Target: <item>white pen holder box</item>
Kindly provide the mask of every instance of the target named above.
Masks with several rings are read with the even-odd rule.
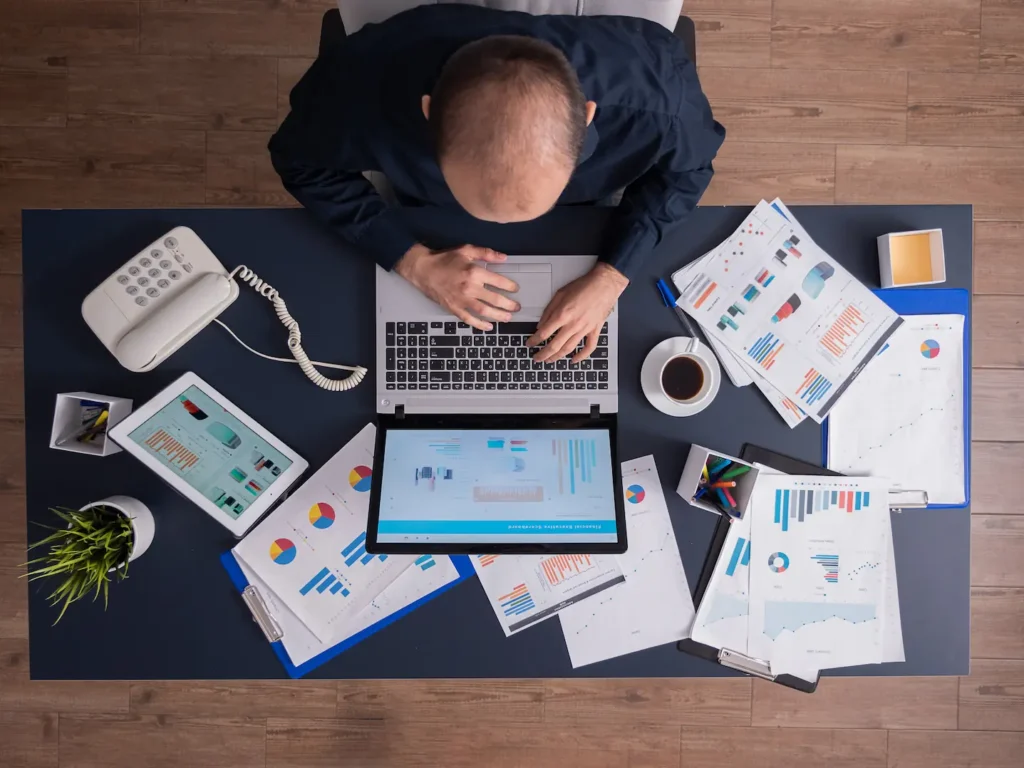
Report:
[[[946,279],[946,271],[942,229],[890,233],[877,238],[880,272],[880,283],[883,288],[916,286],[943,283]]]
[[[56,400],[50,443],[50,448],[95,456],[107,456],[122,451],[108,436],[108,431],[132,412],[132,400],[87,392],[58,393]],[[82,420],[83,402],[102,404],[109,413],[105,423],[107,429],[90,442],[81,442],[75,438],[81,433],[83,427]]]
[[[717,506],[703,499],[694,498],[700,488],[703,467],[709,460],[718,457],[729,460],[735,465],[750,467],[750,471],[734,478],[737,484],[735,488],[731,489],[731,493],[736,502],[736,517],[743,518],[759,471],[752,465],[733,456],[698,445],[692,444],[677,490],[678,494],[694,507],[718,514],[722,514],[722,510]]]

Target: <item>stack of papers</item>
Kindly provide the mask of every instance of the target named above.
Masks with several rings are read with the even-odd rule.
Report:
[[[733,235],[718,247],[672,276],[680,295],[677,304],[699,323],[733,381],[740,382],[745,371],[791,428],[808,416],[820,424],[864,367],[884,345],[903,320],[817,245],[779,199],[769,203],[762,200]]]
[[[447,556],[396,556],[367,554],[364,545],[369,506],[370,477],[376,430],[371,423],[354,438],[235,547],[232,552],[251,585],[256,586],[272,614],[284,631],[283,645],[295,667],[300,665],[459,578],[456,567]]]
[[[724,648],[770,663],[772,674],[790,674],[813,682],[820,670],[904,660],[902,634],[886,479],[779,475],[763,467],[744,518],[733,522],[693,627],[693,640],[717,648]]]
[[[570,658],[574,668],[687,638],[695,615],[692,600],[653,455],[622,464],[629,551],[621,556],[589,555],[521,556],[497,555],[473,556],[472,562],[503,631],[508,636],[558,614]]]

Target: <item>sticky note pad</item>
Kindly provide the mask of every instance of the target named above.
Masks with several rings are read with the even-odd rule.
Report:
[[[932,282],[933,278],[930,235],[925,232],[916,234],[892,236],[890,243],[890,255],[892,270],[893,284],[900,285]]]

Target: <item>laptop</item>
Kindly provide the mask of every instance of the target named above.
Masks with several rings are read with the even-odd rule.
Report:
[[[515,280],[520,290],[512,296],[522,307],[510,323],[495,323],[492,332],[482,332],[458,321],[398,275],[376,269],[377,409],[379,416],[367,541],[367,551],[392,554],[587,553],[625,552],[626,538],[616,443],[618,399],[618,309],[606,320],[592,358],[573,365],[568,358],[540,364],[532,360],[536,350],[525,345],[556,290],[591,270],[596,256],[510,256],[507,262],[487,268]]]

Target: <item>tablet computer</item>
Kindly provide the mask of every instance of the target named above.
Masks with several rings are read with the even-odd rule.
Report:
[[[194,373],[186,373],[111,430],[110,437],[125,450],[140,460],[174,488],[239,537],[245,534],[288,490],[307,468],[307,462]]]
[[[625,515],[617,450],[615,416],[487,415],[408,415],[379,417],[366,545],[367,552],[393,554],[580,554],[623,553],[627,546]]]

